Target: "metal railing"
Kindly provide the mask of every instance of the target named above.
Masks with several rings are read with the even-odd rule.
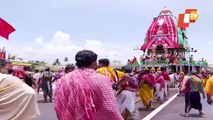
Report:
[[[185,66],[208,66],[208,63],[205,61],[185,61],[181,60],[176,63],[170,63],[169,61],[165,60],[157,60],[151,61],[147,60],[145,61],[140,61],[140,65],[142,66],[144,65],[148,66],[146,65],[162,65],[160,66],[167,65],[179,65],[182,66],[180,65]]]

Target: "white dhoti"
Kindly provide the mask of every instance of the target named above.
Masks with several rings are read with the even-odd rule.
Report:
[[[36,116],[40,114],[37,103],[36,95],[34,90],[19,79],[13,76],[0,74],[0,120],[28,120],[32,119]]]
[[[165,84],[164,92],[167,97],[168,94],[168,87],[167,89],[169,82],[166,80],[164,80]]]
[[[132,92],[127,90],[123,90],[116,98],[116,99],[118,106],[119,110],[121,113],[126,109],[131,113],[133,113],[135,109],[135,103],[133,94],[135,93]]]
[[[156,95],[158,99],[159,97],[161,101],[164,100],[164,88],[161,88],[161,92],[160,90],[161,84],[160,83],[156,83]]]

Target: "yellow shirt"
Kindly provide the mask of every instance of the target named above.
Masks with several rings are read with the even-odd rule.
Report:
[[[207,82],[205,88],[206,93],[212,95],[213,95],[213,76],[211,77],[207,80]]]
[[[108,78],[112,81],[115,81],[115,75],[116,75],[114,71],[114,68],[110,67],[103,67],[98,69],[97,68],[97,72],[98,72],[104,75],[105,76],[110,77]],[[126,73],[116,70],[118,76],[117,76],[119,80],[123,78],[125,74]]]
[[[208,79],[207,78],[203,78],[202,81],[204,88],[206,85],[206,83]]]

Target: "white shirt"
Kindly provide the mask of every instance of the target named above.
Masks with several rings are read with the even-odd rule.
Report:
[[[35,80],[39,80],[40,79],[42,75],[39,73],[35,73],[33,76],[33,77]]]

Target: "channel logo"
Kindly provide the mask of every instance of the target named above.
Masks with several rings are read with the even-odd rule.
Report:
[[[178,27],[182,28],[187,27],[189,27],[190,22],[191,23],[195,23],[196,20],[198,20],[199,12],[197,9],[187,9],[186,8],[185,13],[181,14],[179,14],[178,21]]]

